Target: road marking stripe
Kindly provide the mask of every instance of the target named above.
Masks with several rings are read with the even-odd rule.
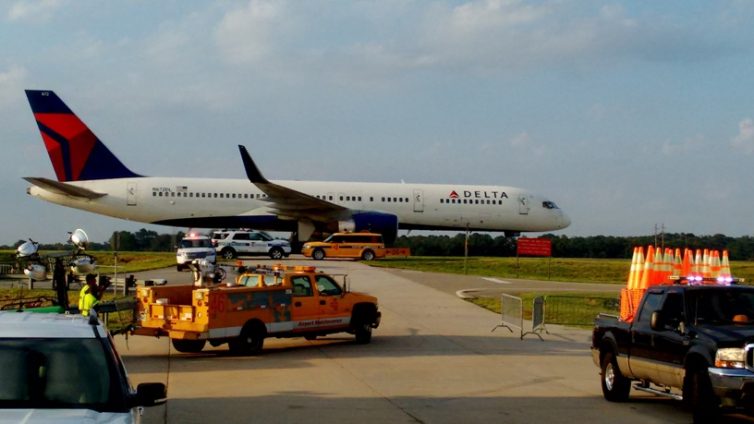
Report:
[[[496,278],[482,277],[484,280],[498,284],[512,284],[511,282],[497,279]]]

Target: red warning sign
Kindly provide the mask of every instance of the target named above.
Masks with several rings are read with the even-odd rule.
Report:
[[[524,256],[539,256],[550,257],[552,253],[551,240],[542,238],[519,238],[517,241],[517,255]]]

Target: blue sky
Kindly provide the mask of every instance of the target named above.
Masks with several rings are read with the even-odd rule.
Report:
[[[281,179],[489,184],[520,186],[548,196],[569,214],[573,225],[557,233],[571,236],[651,234],[660,223],[671,233],[754,235],[754,196],[750,169],[754,161],[754,1],[691,2],[515,1],[426,2],[422,1],[250,1],[240,2],[166,1],[105,2],[64,0],[0,1],[0,138],[2,142],[0,240],[2,244],[29,237],[44,241],[64,241],[66,231],[84,227],[94,241],[105,241],[113,231],[148,228],[163,232],[179,230],[106,218],[42,202],[26,195],[24,176],[55,177],[22,90],[26,88],[55,90],[129,168],[148,176],[245,177],[236,145],[244,143],[268,178]]]

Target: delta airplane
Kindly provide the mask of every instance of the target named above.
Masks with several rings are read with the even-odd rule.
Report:
[[[523,232],[541,232],[562,229],[571,223],[566,214],[548,199],[519,188],[504,186],[298,181],[270,181],[263,176],[244,146],[238,146],[248,179],[187,178],[179,177],[147,177],[135,173],[125,166],[63,102],[53,91],[25,90],[57,178],[25,177],[32,185],[27,190],[28,194],[56,204],[118,218],[146,223],[195,228],[214,228],[241,227],[296,233],[298,241],[307,241],[315,232],[357,231],[366,230],[381,233],[389,243],[396,238],[398,229],[481,231],[504,232],[506,236],[515,236]]]

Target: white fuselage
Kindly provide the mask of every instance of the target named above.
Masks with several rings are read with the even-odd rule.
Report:
[[[541,232],[562,229],[570,224],[569,218],[545,198],[516,187],[459,185],[297,181],[274,181],[272,182],[356,211],[377,211],[397,215],[401,229],[430,229]],[[92,200],[53,193],[37,186],[30,186],[28,193],[53,203],[119,218],[148,223],[167,223],[206,218],[219,219],[236,216],[275,216],[264,193],[247,180],[239,179],[178,178],[170,177],[139,177],[75,182],[65,183],[108,195]],[[286,216],[277,216],[281,220],[286,220]]]

